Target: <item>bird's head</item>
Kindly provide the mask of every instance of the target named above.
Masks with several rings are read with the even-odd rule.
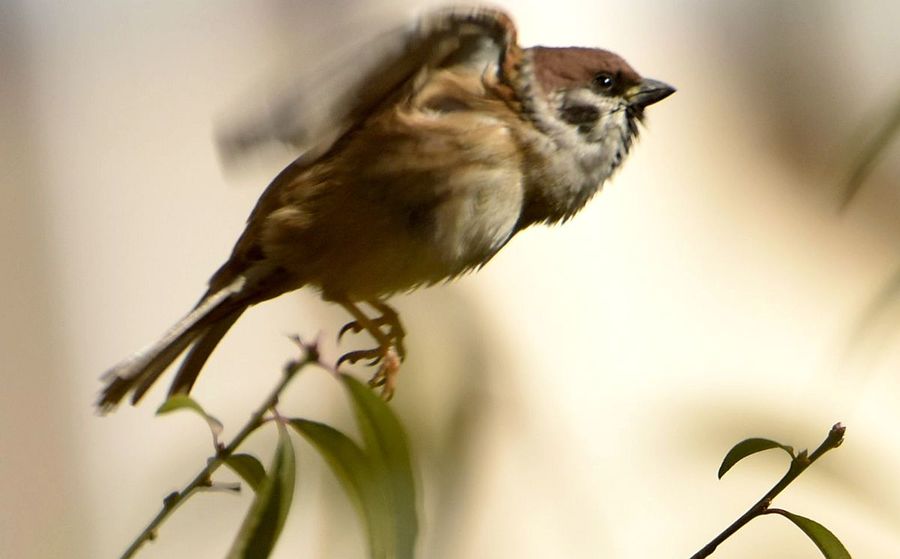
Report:
[[[676,89],[663,82],[642,77],[621,57],[606,50],[576,47],[557,48],[534,47],[526,50],[530,64],[530,86],[525,94],[532,97],[530,105],[535,116],[537,124],[566,147],[593,146],[607,156],[611,172],[622,162],[638,133],[637,123],[642,120],[645,108],[671,95]]]

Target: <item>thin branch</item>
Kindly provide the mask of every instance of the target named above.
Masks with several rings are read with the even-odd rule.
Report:
[[[163,507],[156,516],[136,538],[120,557],[123,559],[130,559],[147,542],[155,539],[159,527],[186,499],[199,490],[213,488],[211,476],[228,459],[250,434],[265,422],[264,415],[277,404],[280,395],[289,383],[303,367],[320,362],[316,344],[307,345],[296,340],[304,351],[304,355],[301,359],[292,361],[286,365],[280,382],[255,412],[251,416],[249,420],[229,444],[218,449],[216,455],[209,460],[206,466],[183,489],[169,494],[163,501]]]
[[[802,451],[792,460],[788,471],[783,478],[746,512],[727,528],[699,551],[690,558],[699,559],[709,557],[719,545],[754,518],[766,513],[775,497],[779,494],[813,463],[828,451],[838,447],[843,441],[843,437],[846,429],[841,423],[837,423],[831,429],[827,437],[812,454],[807,455],[807,451]]]

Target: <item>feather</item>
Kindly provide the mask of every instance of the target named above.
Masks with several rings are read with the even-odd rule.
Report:
[[[229,316],[240,313],[247,306],[246,299],[248,280],[247,275],[240,275],[226,286],[205,297],[195,308],[171,328],[154,344],[134,354],[110,369],[102,376],[106,384],[96,404],[102,413],[110,411],[130,392],[135,392],[131,401],[135,404],[171,363],[193,342],[206,331],[211,323],[218,324],[217,320],[222,320],[222,315]]]

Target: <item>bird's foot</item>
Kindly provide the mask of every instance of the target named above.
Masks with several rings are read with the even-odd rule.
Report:
[[[360,360],[369,359],[368,366],[379,365],[378,369],[369,382],[369,386],[374,388],[381,387],[381,395],[384,400],[390,400],[395,391],[398,374],[402,360],[399,355],[398,351],[394,345],[388,345],[383,347],[348,352],[339,358],[335,367],[337,369],[345,362],[353,364]]]
[[[379,344],[370,349],[351,351],[341,356],[337,361],[336,368],[345,362],[352,364],[362,360],[369,359],[368,366],[378,365],[378,370],[369,382],[370,387],[382,387],[382,397],[386,400],[390,399],[396,389],[396,381],[400,366],[406,355],[406,350],[403,342],[405,334],[397,312],[382,302],[369,300],[368,304],[381,313],[378,317],[368,318],[356,305],[348,302],[340,302],[356,318],[339,329],[338,341],[348,332],[359,333],[366,330]]]
[[[406,352],[404,341],[406,333],[396,311],[384,303],[369,301],[369,304],[381,313],[379,316],[367,319],[366,323],[358,319],[349,322],[340,329],[337,337],[338,343],[348,331],[357,334],[365,330],[370,332],[377,340],[383,337],[390,341],[390,345],[394,347],[401,362],[405,360]],[[362,355],[353,360],[346,359],[352,363],[365,358],[373,358],[375,355]],[[380,362],[380,356],[377,361],[369,364],[371,365]],[[378,332],[373,332],[370,328],[374,328]]]

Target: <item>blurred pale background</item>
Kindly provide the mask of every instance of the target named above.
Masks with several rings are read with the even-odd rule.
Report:
[[[714,472],[729,445],[747,436],[769,436],[800,447],[816,446],[835,420],[849,425],[846,444],[810,470],[776,502],[833,528],[856,557],[900,557],[900,324],[888,309],[859,337],[860,316],[900,266],[900,146],[889,150],[849,212],[838,214],[839,186],[855,153],[900,90],[900,4],[893,0],[794,2],[763,1],[613,2],[557,0],[508,2],[526,44],[603,46],[619,52],[644,74],[676,84],[680,92],[649,111],[649,128],[621,175],[580,216],[564,227],[523,233],[480,273],[452,284],[394,298],[408,328],[410,353],[394,404],[409,429],[421,484],[422,558],[599,557],[687,557],[732,521],[781,475],[786,464],[776,455],[755,457],[718,482]],[[211,450],[204,425],[193,416],[152,417],[163,391],[149,393],[144,405],[99,419],[91,408],[102,370],[153,339],[195,302],[208,276],[227,254],[257,196],[285,160],[265,161],[235,174],[222,172],[212,139],[216,122],[273,77],[323,66],[354,37],[404,21],[424,4],[401,2],[188,1],[184,2],[5,0],[0,5],[0,233],[4,311],[0,327],[4,382],[0,398],[0,557],[115,557],[157,511],[164,495],[189,480]],[[233,432],[278,378],[280,365],[294,353],[284,334],[325,335],[328,355],[337,356],[332,336],[347,317],[307,291],[252,309],[225,340],[202,376],[195,396]],[[319,457],[303,445],[295,506],[275,557],[363,557],[360,527]],[[141,557],[221,557],[251,498],[204,493],[177,512]],[[814,545],[781,518],[757,520],[720,549],[716,557],[818,558]],[[325,374],[312,371],[295,382],[281,407],[284,412],[351,426],[341,392]],[[260,435],[248,447],[264,454],[272,439]]]

